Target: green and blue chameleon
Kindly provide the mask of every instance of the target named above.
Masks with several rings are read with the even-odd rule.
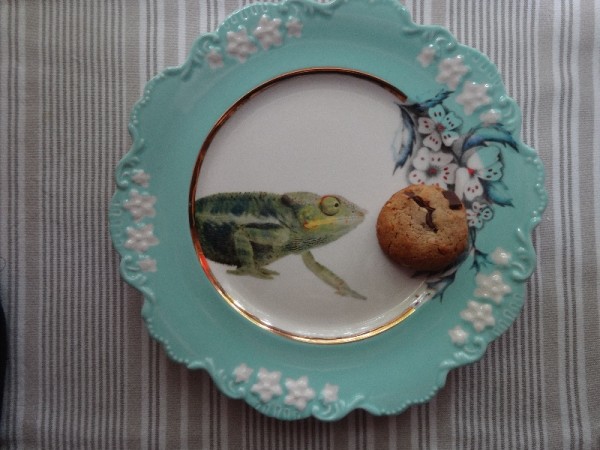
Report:
[[[264,267],[286,255],[299,254],[307,268],[323,281],[334,288],[337,294],[360,299],[367,298],[349,287],[345,281],[329,269],[315,260],[311,250],[335,241],[359,225],[364,219],[365,211],[351,202],[338,195],[319,195],[307,192],[298,192],[279,194],[260,192],[236,192],[232,193],[218,193],[195,200],[194,225],[204,256],[210,260],[237,268],[228,270],[230,274],[251,276],[269,280],[279,273]]]

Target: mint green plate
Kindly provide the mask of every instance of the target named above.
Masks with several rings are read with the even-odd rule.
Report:
[[[489,343],[510,327],[523,306],[525,283],[536,265],[531,235],[546,205],[543,167],[535,151],[520,142],[521,115],[516,103],[507,96],[495,66],[481,53],[461,45],[442,27],[414,25],[405,9],[396,0],[336,0],[325,5],[306,0],[288,0],[279,4],[253,4],[230,16],[215,32],[199,37],[182,67],[166,69],[147,84],[143,98],[134,106],[129,127],[134,143],[116,169],[117,190],[110,206],[110,228],[115,248],[122,255],[121,276],[144,295],[143,316],[151,335],[162,343],[170,358],[192,369],[207,369],[222,393],[245,401],[264,414],[281,419],[316,418],[335,421],[358,407],[378,415],[398,413],[413,404],[428,401],[444,384],[449,370],[480,359]],[[232,274],[230,268],[205,258],[196,232],[195,199],[216,193],[268,191],[280,196],[290,190],[319,193],[321,211],[340,195],[360,205],[360,224],[336,241],[314,249],[314,257],[335,276],[289,252],[268,267],[280,273],[271,280]],[[411,273],[390,263],[378,248],[374,225],[378,212],[387,198],[408,184],[435,184],[455,192],[467,210],[470,249],[442,273]],[[265,229],[282,228],[274,213],[264,213],[260,239],[283,240]],[[236,225],[249,218],[248,211],[225,214]],[[305,234],[330,221],[305,222]]]

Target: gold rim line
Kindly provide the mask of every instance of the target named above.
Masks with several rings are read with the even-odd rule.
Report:
[[[324,338],[297,334],[279,328],[267,323],[243,308],[227,293],[211,271],[208,261],[203,252],[195,228],[195,207],[196,193],[202,165],[206,154],[216,135],[221,128],[237,110],[258,94],[277,83],[294,77],[326,73],[353,76],[377,84],[395,96],[403,103],[407,100],[406,95],[394,86],[386,81],[371,74],[352,69],[337,67],[314,67],[287,72],[271,79],[252,89],[233,104],[214,124],[200,149],[194,169],[188,200],[190,230],[195,250],[202,268],[208,280],[228,304],[244,317],[261,328],[275,334],[301,342],[317,344],[335,344],[355,342],[377,335],[395,326],[414,313],[416,309],[411,306],[406,309],[398,316],[389,322],[367,331],[347,336]]]

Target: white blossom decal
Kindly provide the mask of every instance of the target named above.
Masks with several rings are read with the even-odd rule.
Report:
[[[286,24],[287,34],[291,37],[300,38],[302,34],[303,25],[301,21],[294,17],[291,17]]]
[[[244,63],[249,55],[255,53],[257,49],[256,45],[251,40],[247,33],[246,29],[242,27],[238,32],[231,31],[227,32],[227,53],[237,58],[240,62]]]
[[[442,105],[436,105],[435,107],[429,108],[428,113],[429,117],[420,117],[418,120],[418,132],[426,136],[423,141],[423,145],[435,151],[439,151],[441,147],[442,143],[449,148],[459,136],[457,132],[453,131],[462,124],[462,120],[457,117],[453,112],[447,112]]]
[[[251,392],[257,394],[263,403],[270,401],[274,396],[278,396],[282,394],[282,388],[280,384],[281,372],[276,371],[270,372],[264,368],[260,368],[258,374],[258,381],[251,388]]]
[[[337,401],[338,399],[339,386],[327,383],[322,390],[320,395],[322,402],[326,404],[330,404]]]
[[[459,324],[457,326],[450,330],[449,329],[449,334],[451,339],[454,344],[461,346],[465,344],[468,338],[469,334],[464,330],[462,328]]]
[[[482,228],[485,222],[491,220],[493,216],[493,211],[487,204],[476,201],[472,203],[471,208],[466,211],[468,226],[480,229]]]
[[[417,57],[417,59],[423,68],[430,66],[434,59],[436,55],[436,51],[434,47],[430,45],[423,48],[420,53]]]
[[[484,304],[471,300],[468,303],[468,308],[462,311],[460,314],[462,318],[472,323],[476,331],[481,332],[487,327],[494,326],[495,320],[492,314],[492,306],[488,304]]]
[[[475,291],[474,295],[480,298],[493,300],[497,304],[501,303],[505,295],[511,292],[510,286],[503,281],[502,275],[499,271],[495,271],[489,275],[485,275],[480,273],[476,276],[476,282],[478,286]]]
[[[500,159],[500,147],[489,145],[491,146],[482,147],[475,151],[466,161],[466,167],[459,168],[456,172],[456,183],[455,192],[459,198],[471,201],[480,196],[485,192],[481,180],[490,181],[497,181],[501,179],[503,165]]]
[[[471,82],[465,84],[461,93],[456,96],[456,103],[463,105],[465,114],[470,116],[478,107],[491,103],[491,98],[487,95],[488,85],[486,84],[480,84]]]
[[[222,67],[223,67],[224,64],[222,55],[217,49],[213,48],[212,47],[208,53],[207,53],[205,58],[208,63],[210,68],[212,69],[216,69]]]
[[[272,19],[268,16],[264,15],[260,18],[258,25],[253,34],[258,39],[265,50],[268,50],[272,45],[277,46],[282,44],[282,37],[279,28],[281,24],[281,19]]]
[[[151,178],[149,174],[148,174],[142,170],[137,170],[131,178],[135,183],[143,187],[148,187],[150,178]]]
[[[453,58],[447,58],[441,61],[438,66],[438,76],[436,77],[436,81],[441,84],[446,84],[451,89],[456,89],[461,79],[470,69],[466,66],[465,66],[463,57],[459,55]]]
[[[148,224],[139,228],[131,227],[127,227],[126,230],[128,234],[128,238],[124,244],[125,247],[141,253],[146,252],[150,247],[158,244],[159,240],[153,234],[153,224]]]
[[[157,263],[155,259],[151,258],[143,258],[138,261],[138,265],[143,272],[156,272],[157,270]]]
[[[457,165],[452,162],[453,158],[451,154],[439,152],[434,152],[423,146],[416,154],[413,161],[414,169],[409,175],[409,181],[413,184],[419,184],[436,185],[443,189],[447,189],[447,185],[454,183],[455,173]]]
[[[315,392],[308,384],[308,377],[303,376],[296,380],[288,378],[285,383],[288,393],[284,400],[285,404],[294,406],[301,411],[306,408],[308,401],[312,400],[315,396]]]
[[[253,372],[253,369],[249,367],[244,363],[242,363],[234,369],[233,373],[235,377],[235,382],[238,383],[244,382],[249,380],[250,377]]]
[[[507,266],[510,262],[511,257],[512,255],[501,247],[498,247],[491,253],[490,258],[495,264],[502,266]]]
[[[148,195],[140,194],[137,190],[133,189],[130,192],[130,197],[123,202],[123,207],[130,212],[135,221],[138,221],[145,217],[154,217],[156,213],[154,207],[156,201],[156,197]]]

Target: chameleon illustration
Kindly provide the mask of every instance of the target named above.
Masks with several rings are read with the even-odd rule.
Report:
[[[227,272],[238,275],[247,275],[268,280],[279,273],[264,267],[286,255],[299,254],[307,268],[323,281],[334,288],[337,294],[360,299],[367,298],[350,288],[346,282],[326,267],[316,261],[310,250],[333,242],[353,229],[364,220],[365,211],[341,196],[331,195],[320,196],[310,192],[298,192],[279,194],[260,192],[237,192],[233,193],[218,193],[195,200],[194,224],[204,256],[215,262],[237,267]]]

